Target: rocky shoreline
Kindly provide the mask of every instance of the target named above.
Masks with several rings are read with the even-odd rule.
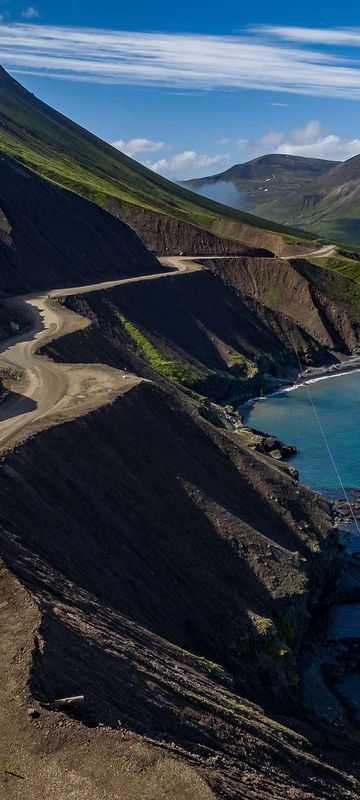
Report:
[[[335,520],[337,524],[347,522],[351,522],[355,519],[360,519],[360,489],[353,488],[348,490],[347,491],[347,498],[340,498],[334,501],[333,507],[334,505]]]
[[[315,611],[302,657],[303,684],[302,688],[304,704],[318,715],[337,727],[346,728],[360,724],[360,537],[357,522],[360,518],[360,489],[347,489],[347,498],[340,498],[333,501],[334,523],[338,532],[338,537],[334,560],[336,576],[334,582],[326,589],[319,606]]]
[[[354,372],[360,371],[360,352],[354,352],[350,357],[327,366],[309,367],[300,372],[296,372],[292,378],[281,378],[270,375],[264,375],[265,391],[263,394],[249,397],[247,400],[239,400],[237,404],[246,406],[251,405],[258,401],[285,391],[292,391],[305,385],[319,381],[339,377]],[[234,400],[227,402],[236,402]]]
[[[357,352],[347,358],[329,366],[309,367],[298,373],[296,379],[290,382],[282,380],[284,379],[279,380],[280,385],[277,391],[293,390],[301,386],[315,382],[320,380],[324,380],[342,376],[348,373],[360,371],[360,353]]]
[[[360,724],[360,536],[356,524],[360,517],[360,487],[346,489],[346,496],[332,500],[334,523],[339,535],[333,553],[334,569],[334,580],[324,590],[319,605],[313,608],[311,624],[301,658],[302,686],[303,702],[308,709],[337,727],[346,728]],[[360,370],[360,355],[356,354],[346,361],[328,367],[310,368],[299,374],[291,384],[283,382],[272,395],[285,390],[290,390],[320,380],[328,379]],[[256,448],[277,458],[277,453],[267,448],[267,443],[274,445],[275,438],[246,426],[246,422],[243,430],[261,438],[261,444]],[[290,457],[296,453],[296,449],[277,443],[277,450],[281,459]],[[255,403],[260,398],[251,398],[246,405]]]

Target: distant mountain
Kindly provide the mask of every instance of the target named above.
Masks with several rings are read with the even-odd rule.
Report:
[[[297,192],[302,192],[305,185],[309,184],[316,180],[338,165],[338,162],[287,155],[269,154],[244,163],[235,165],[223,172],[208,177],[189,180],[184,185],[191,189],[220,202],[225,199],[232,200],[236,207],[260,215],[264,214],[277,220],[284,220],[288,215],[288,207],[287,198]]]
[[[360,154],[346,161],[336,165],[316,180],[304,187],[300,196],[292,195],[289,199],[291,207],[291,214],[288,218],[293,223],[300,226],[305,225],[315,231],[337,240],[356,244],[360,244]]]
[[[287,155],[277,154],[268,154],[244,163],[235,165],[223,172],[209,177],[192,180],[185,183],[193,185],[202,185],[220,180],[230,180],[242,187],[242,181],[274,181],[275,187],[280,183],[289,187],[296,185],[299,181],[303,182],[314,179],[322,175],[341,162]]]
[[[276,222],[310,230],[318,235],[360,245],[360,155],[343,162],[338,162],[285,155],[266,155],[243,164],[236,165],[219,174],[186,182],[186,186],[217,201],[231,196],[235,207],[271,219]]]

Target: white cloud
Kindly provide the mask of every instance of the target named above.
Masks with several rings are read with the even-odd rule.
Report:
[[[274,131],[270,131],[262,137],[259,144],[261,146],[266,150],[269,151],[269,149],[275,148],[281,143],[283,139],[283,135],[281,133]]]
[[[163,158],[154,163],[146,162],[146,166],[159,173],[165,176],[174,177],[178,179],[195,178],[198,172],[216,164],[229,161],[229,154],[220,154],[212,156],[205,154],[200,154],[191,150],[187,150],[179,153],[169,158]]]
[[[12,71],[100,83],[162,86],[179,90],[253,89],[328,97],[339,97],[360,100],[360,65],[352,49],[347,56],[321,50],[318,46],[311,48],[308,44],[327,44],[322,29],[311,35],[311,29],[263,27],[234,36],[214,36],[187,34],[150,33],[50,26],[23,23],[0,26],[0,62]],[[341,37],[344,32],[334,29],[331,33],[336,42],[351,45],[360,39],[360,31],[348,31],[345,43]]]
[[[216,144],[223,145],[229,144],[230,143],[230,139],[226,137],[224,137],[217,140],[216,139]]]
[[[360,138],[348,139],[333,133],[326,132],[318,121],[311,121],[302,128],[295,129],[289,134],[271,131],[263,137],[255,146],[255,154],[259,155],[268,152],[283,154],[342,161],[352,157],[360,153]]]
[[[112,146],[117,149],[120,150],[129,156],[133,156],[142,153],[157,152],[169,149],[169,146],[163,142],[155,142],[148,139],[139,137],[126,141],[122,139],[112,142]]]
[[[270,36],[284,40],[300,43],[329,45],[352,46],[358,47],[360,44],[360,28],[335,28],[331,29],[321,28],[309,28],[290,26],[282,26],[260,25],[252,28],[253,32],[261,35]]]
[[[292,142],[286,142],[276,151],[282,153],[317,158],[341,161],[348,159],[354,156],[359,155],[360,151],[360,139],[353,139],[349,140],[343,139],[337,135],[333,134],[329,134],[320,138],[316,141],[307,144],[297,145]]]
[[[243,148],[247,146],[248,144],[248,139],[244,138],[239,138],[236,141],[236,145],[237,143],[238,147]]]
[[[301,128],[294,129],[292,132],[292,138],[294,142],[299,145],[303,145],[317,141],[321,135],[323,131],[322,125],[319,121],[313,120],[307,123],[306,125]]]
[[[33,6],[29,6],[22,11],[22,17],[26,19],[34,19],[38,17],[39,17],[39,13],[37,9]]]

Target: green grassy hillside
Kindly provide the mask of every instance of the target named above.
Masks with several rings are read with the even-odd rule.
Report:
[[[289,218],[289,196],[303,194],[304,188],[336,166],[338,162],[280,154],[267,154],[241,164],[237,164],[220,173],[210,176],[187,181],[186,187],[220,201],[225,185],[230,184],[238,190],[238,198],[237,207],[257,216],[268,218],[284,225]]]
[[[262,156],[246,163],[235,165],[222,173],[186,182],[187,187],[207,194],[219,200],[225,184],[229,183],[239,191],[237,206],[255,215],[269,219],[279,224],[295,226],[300,229],[314,232],[317,236],[353,245],[360,245],[360,156],[356,156],[344,162],[339,162],[277,154]]]
[[[49,180],[68,188],[110,210],[119,213],[122,208],[137,207],[175,217],[221,234],[224,225],[224,235],[230,235],[237,239],[236,223],[255,229],[285,235],[287,243],[292,242],[292,236],[297,241],[314,238],[313,235],[295,231],[232,209],[201,197],[164,179],[126,156],[50,108],[32,95],[1,69],[0,76],[0,149],[16,158]]]

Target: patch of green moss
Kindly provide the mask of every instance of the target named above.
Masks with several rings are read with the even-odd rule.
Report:
[[[194,390],[188,389],[187,392],[188,395],[194,400],[200,403],[204,403],[205,399],[206,399],[204,395],[200,394]]]
[[[204,404],[199,407],[199,412],[201,416],[216,427],[223,428],[224,426],[220,418],[216,412],[212,408]]]
[[[323,268],[315,272],[304,262],[296,268],[313,283],[317,285],[321,291],[325,291],[337,304],[344,303],[350,312],[352,308],[355,319],[359,319],[360,309],[360,263],[355,260],[339,255],[324,259],[313,257],[307,260],[309,265]],[[332,276],[329,273],[337,273]]]
[[[267,649],[270,654],[277,656],[281,658],[287,657],[291,653],[291,649],[282,641],[276,638],[270,638],[267,645]]]
[[[353,776],[348,776],[350,781],[351,785],[356,789],[360,788],[360,781],[358,780]]]
[[[280,723],[264,715],[248,706],[239,703],[228,698],[219,698],[218,701],[219,705],[227,709],[231,713],[235,715],[243,716],[263,724],[275,730],[283,733],[300,742],[306,742],[306,738],[281,723]]]
[[[198,666],[205,670],[208,674],[225,681],[228,683],[232,683],[232,678],[230,674],[220,665],[205,658],[194,654],[185,650],[181,650],[182,654],[187,657],[195,661]]]
[[[194,387],[198,381],[198,376],[193,372],[174,360],[166,358],[142,332],[129,320],[123,314],[119,314],[119,318],[123,327],[126,332],[134,341],[139,346],[152,368],[158,373],[169,380],[183,385],[189,388]]]
[[[236,432],[237,436],[239,437],[242,444],[249,447],[255,447],[262,444],[262,437],[245,428],[239,428]]]
[[[274,632],[275,628],[273,621],[269,618],[265,618],[255,614],[252,614],[252,622],[254,626],[257,633],[262,636],[268,636]]]
[[[258,369],[255,363],[243,355],[238,353],[234,351],[231,351],[228,357],[229,367],[236,376],[237,377],[241,377],[252,378],[258,373]]]
[[[235,714],[244,714],[250,717],[252,709],[249,707],[239,703],[238,702],[228,698],[220,698],[218,701],[220,705]]]

